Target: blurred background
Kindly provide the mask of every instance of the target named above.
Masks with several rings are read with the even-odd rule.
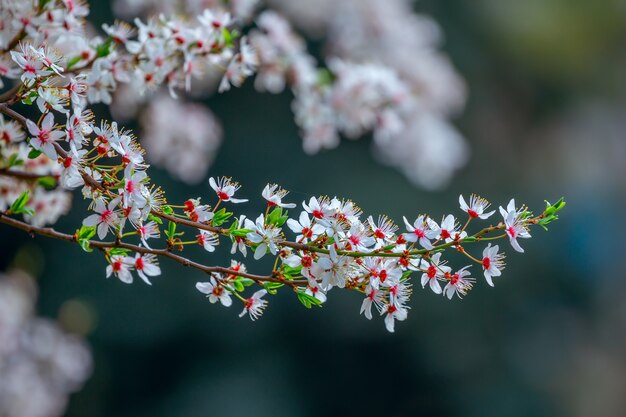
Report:
[[[454,123],[467,140],[471,154],[465,167],[439,192],[416,188],[395,170],[378,164],[370,152],[371,138],[342,142],[338,149],[311,156],[304,155],[290,108],[291,94],[258,94],[249,80],[242,88],[209,98],[206,103],[221,121],[225,138],[208,176],[234,176],[243,186],[241,197],[252,199],[243,212],[251,215],[263,208],[259,193],[268,180],[291,190],[289,201],[298,202],[323,193],[353,199],[369,214],[385,213],[399,221],[402,215],[457,213],[458,194],[478,193],[499,206],[513,197],[540,212],[545,198],[553,202],[564,195],[568,206],[548,233],[537,229],[523,256],[508,249],[507,270],[492,289],[481,279],[466,299],[449,301],[416,286],[408,320],[397,324],[395,334],[387,334],[381,319],[369,321],[358,315],[361,297],[334,291],[322,309],[307,310],[288,294],[271,298],[269,308],[258,322],[238,318],[239,309],[211,305],[193,286],[206,276],[163,261],[164,274],[149,287],[139,282],[129,286],[105,277],[105,262],[99,254],[87,255],[76,246],[35,238],[0,225],[0,270],[18,266],[35,276],[40,288],[36,307],[41,315],[59,319],[63,328],[86,336],[94,355],[93,374],[82,390],[72,396],[66,415],[86,417],[245,416],[387,415],[392,416],[626,416],[626,287],[624,257],[626,175],[626,3],[619,0],[423,0],[415,3],[415,11],[432,16],[441,26],[446,39],[443,48],[468,86],[468,103]],[[176,182],[164,171],[153,169],[154,182],[166,188],[170,202],[211,194],[205,181],[193,187]],[[76,194],[74,210],[54,227],[72,231],[80,224],[83,207]],[[113,20],[108,2],[91,2],[94,25]],[[204,253],[206,263],[226,264],[229,259]],[[261,271],[264,264],[248,266]]]

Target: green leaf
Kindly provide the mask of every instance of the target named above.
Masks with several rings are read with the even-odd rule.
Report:
[[[19,155],[16,153],[14,153],[8,158],[6,167],[9,168],[15,166],[23,165],[24,163],[24,161],[20,159],[19,160]]]
[[[78,242],[80,246],[84,251],[89,252],[93,252],[93,250],[90,246],[90,241],[87,239],[79,239]]]
[[[69,59],[68,60],[66,65],[66,69],[69,70],[74,66],[81,60],[81,56],[76,56]]]
[[[32,149],[31,149],[28,155],[29,160],[30,159],[34,159],[38,157],[42,152],[38,150]]]
[[[236,291],[240,292],[244,291],[245,287],[244,286],[241,282],[236,280],[233,284],[235,288]]]
[[[231,212],[227,212],[225,208],[222,208],[222,209],[216,212],[213,217],[212,222],[213,226],[220,226],[229,218],[234,214]]]
[[[238,277],[237,280],[237,282],[239,282],[246,287],[253,285],[255,282],[255,281],[249,278],[242,277]]]
[[[112,248],[108,250],[108,254],[111,256],[118,255],[123,256],[127,256],[129,252],[129,250],[122,248]]]
[[[172,215],[174,212],[172,208],[168,205],[162,205],[160,208],[163,213],[168,215]]]
[[[253,230],[247,229],[237,229],[230,231],[230,235],[234,237],[241,237],[245,238],[247,234],[253,232]]]
[[[224,40],[225,46],[228,47],[232,47],[233,45],[233,36],[229,29],[225,28],[222,29],[222,33]]]
[[[162,225],[163,224],[162,219],[150,213],[148,216],[148,219],[153,221],[160,225]]]
[[[51,176],[47,176],[45,177],[41,177],[37,180],[37,184],[47,189],[52,189],[56,188],[57,184],[57,180],[53,177]]]
[[[105,41],[96,47],[96,57],[98,58],[108,56],[111,52],[111,47],[113,43],[113,39],[112,37],[108,37]]]
[[[25,207],[29,200],[29,190],[25,191],[14,201],[9,210],[10,213],[15,214],[21,214],[23,213],[28,214],[32,214],[34,213],[31,208],[30,212],[26,209],[25,211]]]
[[[281,283],[271,282],[265,282],[263,285],[267,291],[268,293],[273,295],[277,293],[277,289],[285,285]]]
[[[322,304],[320,300],[319,300],[313,296],[306,294],[305,290],[300,290],[297,292],[297,296],[299,300],[305,307],[310,309],[313,305],[321,307]]]
[[[282,227],[284,224],[288,219],[287,213],[286,211],[283,215],[283,211],[281,207],[276,207],[268,216],[266,222],[277,227]]]
[[[76,234],[79,240],[82,239],[90,239],[94,236],[95,236],[97,230],[95,226],[84,226],[84,225],[78,230],[77,230]]]
[[[176,235],[176,223],[170,221],[168,225],[168,229],[165,233],[169,240],[173,240],[173,239]]]

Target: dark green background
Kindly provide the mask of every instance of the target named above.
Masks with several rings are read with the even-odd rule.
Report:
[[[270,299],[270,306],[258,322],[236,318],[240,308],[211,305],[193,286],[206,276],[164,261],[164,274],[150,288],[139,281],[130,286],[105,277],[105,262],[99,254],[86,254],[75,246],[27,236],[1,225],[0,267],[16,261],[39,271],[41,314],[54,317],[67,299],[80,299],[92,308],[98,322],[88,338],[95,356],[95,372],[83,390],[72,398],[67,416],[268,416],[373,415],[406,416],[626,416],[625,305],[626,287],[623,256],[626,136],[626,7],[622,1],[564,0],[432,0],[416,3],[416,9],[431,14],[442,25],[446,36],[445,50],[468,83],[470,95],[466,112],[455,122],[471,144],[472,160],[443,192],[428,192],[412,187],[399,173],[376,164],[369,151],[371,139],[343,143],[338,149],[312,157],[305,156],[291,115],[289,93],[277,96],[256,94],[248,81],[244,87],[206,101],[224,124],[225,142],[209,174],[233,176],[244,185],[240,196],[254,201],[241,209],[252,216],[263,207],[259,194],[266,181],[278,182],[291,191],[289,201],[299,202],[313,195],[328,194],[353,199],[369,214],[385,213],[400,221],[402,215],[457,213],[457,195],[476,192],[501,205],[513,197],[540,211],[544,201],[565,196],[569,205],[548,233],[536,229],[523,256],[508,249],[508,268],[492,289],[482,279],[466,299],[449,301],[416,287],[408,320],[397,324],[395,334],[387,334],[381,319],[368,321],[358,314],[362,297],[334,290],[324,308],[308,311],[286,292]],[[163,185],[172,203],[193,196],[211,196],[206,181],[194,188],[172,182],[165,173],[152,168],[154,182]],[[63,230],[73,230],[81,223],[82,202],[56,225]],[[111,20],[106,3],[93,4],[92,19],[98,23]],[[226,264],[228,258],[197,252],[205,263]],[[266,265],[248,261],[249,268],[260,273]]]

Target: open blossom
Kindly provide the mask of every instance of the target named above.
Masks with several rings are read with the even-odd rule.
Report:
[[[100,239],[104,239],[111,228],[115,229],[119,224],[120,220],[115,210],[120,201],[119,197],[111,200],[108,205],[102,200],[97,200],[94,210],[97,213],[89,216],[83,220],[83,225],[89,227],[97,226],[97,234]]]
[[[267,200],[269,206],[273,207],[276,206],[284,208],[292,208],[296,207],[296,204],[290,203],[283,203],[282,200],[288,193],[288,191],[281,188],[276,184],[269,184],[264,187],[262,193],[262,197]]]
[[[392,242],[398,227],[390,219],[385,216],[379,216],[378,221],[374,223],[373,217],[369,215],[367,221],[373,233],[373,237],[378,240],[385,242]]]
[[[488,201],[472,193],[469,200],[469,206],[466,202],[462,195],[459,196],[459,201],[460,207],[463,211],[467,212],[470,218],[475,218],[486,219],[490,217],[496,211],[484,212],[490,205]]]
[[[360,314],[364,314],[367,319],[371,320],[372,316],[371,309],[373,304],[381,313],[383,308],[383,292],[378,289],[371,286],[367,286],[365,291],[366,297],[363,301],[360,310]]]
[[[253,321],[257,319],[262,315],[263,311],[267,305],[267,301],[261,298],[268,293],[263,289],[257,291],[249,298],[244,301],[244,308],[238,317],[242,317],[246,314],[248,314]]]
[[[80,166],[80,162],[87,152],[87,150],[76,150],[72,147],[63,160],[62,164],[63,168],[60,180],[62,186],[68,189],[72,189],[83,185],[84,181],[79,171]]]
[[[40,128],[35,123],[28,119],[27,119],[26,124],[29,131],[32,136],[30,144],[33,148],[42,152],[52,160],[57,160],[58,155],[53,142],[60,140],[65,134],[59,130],[53,130],[54,126],[54,117],[52,113],[48,113],[43,120]]]
[[[438,234],[436,230],[432,230],[426,221],[425,216],[420,215],[416,220],[412,226],[406,218],[407,217],[403,217],[406,227],[409,232],[403,234],[404,238],[409,242],[419,242],[421,246],[425,249],[429,250],[433,249],[430,239],[436,238]]]
[[[421,283],[423,288],[428,284],[432,291],[436,294],[441,294],[442,290],[439,281],[443,279],[446,273],[450,273],[451,268],[445,265],[445,261],[441,261],[441,253],[437,253],[428,259],[430,260],[420,259],[421,269],[425,270],[421,277]]]
[[[245,220],[246,228],[255,231],[247,233],[246,238],[251,242],[258,245],[254,253],[254,259],[260,259],[267,253],[268,249],[272,255],[276,255],[279,248],[277,242],[280,236],[280,230],[272,225],[265,225],[264,214],[260,214],[254,223],[247,219]]]
[[[472,287],[476,279],[469,277],[471,273],[467,270],[470,266],[466,266],[453,274],[445,274],[449,281],[442,292],[451,300],[456,293],[460,298],[468,293]]]
[[[306,289],[304,293],[315,298],[322,303],[325,303],[327,299],[326,293],[325,292],[319,285],[316,281],[309,281],[309,284]]]
[[[318,236],[324,232],[324,227],[316,223],[311,224],[311,220],[308,215],[306,211],[301,212],[299,217],[299,221],[292,219],[287,219],[287,225],[293,232],[298,234],[296,241],[304,243],[314,239]]]
[[[464,239],[468,234],[464,231],[459,233],[458,225],[454,216],[450,214],[444,217],[442,221],[440,226],[433,221],[432,222],[436,227],[430,227],[437,231],[438,235],[437,238],[443,240],[447,243],[451,242],[458,239]]]
[[[307,213],[311,214],[311,216],[318,220],[321,220],[333,214],[334,211],[328,198],[320,198],[319,200],[315,197],[311,197],[307,206],[306,201],[301,204]]]
[[[490,286],[494,286],[492,279],[492,277],[496,277],[501,275],[501,271],[504,267],[504,254],[498,253],[499,249],[499,245],[492,246],[490,244],[484,249],[483,254],[482,264],[484,271],[484,275],[487,282]]]
[[[130,257],[126,256],[118,255],[114,255],[110,257],[110,262],[106,269],[106,274],[107,278],[113,274],[120,279],[123,283],[129,284],[133,282],[133,278],[131,273],[131,269],[134,264],[134,259]]]
[[[531,237],[524,222],[520,217],[523,211],[521,210],[517,210],[515,206],[515,200],[511,198],[506,210],[502,207],[499,208],[500,212],[503,217],[505,225],[505,231],[509,238],[512,247],[518,252],[523,253],[524,251],[517,240],[518,238],[522,238],[526,239]]]
[[[327,291],[335,286],[341,288],[345,287],[346,281],[346,271],[349,261],[346,256],[340,255],[337,252],[333,244],[329,246],[329,254],[320,258],[316,264],[323,270],[321,277],[322,281],[321,285],[323,289]]]
[[[184,204],[184,211],[187,215],[192,221],[202,223],[210,221],[214,217],[214,213],[210,209],[209,205],[201,205],[199,199],[188,199]]]
[[[122,195],[123,206],[127,207],[130,205],[135,205],[139,207],[144,207],[146,203],[146,199],[142,190],[146,187],[142,184],[147,180],[147,174],[143,171],[139,171],[125,178],[124,190]]]
[[[233,198],[234,193],[240,188],[240,185],[229,178],[223,177],[219,177],[216,181],[213,177],[209,178],[209,183],[211,187],[216,193],[219,199],[223,201],[228,201],[234,203],[243,203],[249,201],[246,199],[241,199]]]
[[[199,244],[204,247],[205,250],[209,252],[214,252],[216,248],[219,244],[219,237],[216,233],[204,230],[200,230],[198,235],[196,237]]]
[[[196,287],[201,293],[207,294],[207,298],[209,298],[209,302],[213,304],[219,301],[223,306],[228,307],[232,305],[232,300],[229,291],[224,288],[224,286],[219,283],[214,276],[211,276],[210,281],[206,282],[200,282],[196,283]]]
[[[157,276],[161,274],[161,270],[158,264],[156,255],[152,254],[144,254],[136,253],[134,260],[134,266],[140,278],[149,285],[151,284],[148,277],[152,277]]]
[[[395,329],[395,320],[403,321],[407,318],[408,314],[408,307],[404,306],[397,306],[394,304],[389,304],[381,313],[381,315],[387,313],[385,317],[384,321],[386,328],[389,332],[393,333]]]
[[[153,238],[160,238],[160,229],[155,221],[150,221],[145,224],[139,224],[136,229],[142,243],[142,244],[148,248],[151,247],[147,244],[147,240]]]

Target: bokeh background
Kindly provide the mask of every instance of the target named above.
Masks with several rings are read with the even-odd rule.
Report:
[[[328,194],[354,199],[367,213],[386,213],[396,220],[425,211],[435,216],[456,211],[458,194],[476,192],[501,205],[513,196],[540,211],[544,198],[553,201],[564,195],[568,205],[549,233],[537,229],[523,256],[509,250],[508,269],[493,289],[481,281],[465,300],[447,300],[416,287],[408,320],[397,324],[395,334],[386,333],[382,320],[369,321],[358,315],[361,297],[334,291],[324,308],[308,311],[286,293],[274,298],[260,321],[237,318],[238,309],[211,305],[193,286],[205,276],[163,261],[164,274],[152,286],[124,284],[105,277],[105,262],[98,254],[88,255],[76,247],[26,235],[0,225],[0,269],[18,265],[36,276],[40,287],[38,306],[41,315],[58,318],[66,328],[86,334],[95,358],[94,373],[82,391],[73,396],[66,415],[86,417],[247,416],[387,415],[392,416],[626,416],[626,282],[624,259],[626,169],[626,3],[619,0],[421,0],[414,7],[436,18],[446,35],[445,50],[469,86],[469,103],[456,124],[471,144],[472,157],[467,165],[443,191],[429,192],[413,187],[396,171],[379,165],[369,152],[370,140],[344,141],[338,149],[313,156],[304,155],[290,109],[291,94],[267,95],[256,93],[249,82],[242,88],[210,98],[206,103],[222,121],[225,141],[209,174],[234,176],[245,186],[240,193],[254,202],[242,210],[250,215],[261,210],[260,191],[267,181],[276,181],[291,191],[291,201],[301,201],[313,195]],[[154,182],[164,185],[170,201],[210,194],[206,181],[195,187],[173,182],[166,173],[154,168]],[[58,229],[73,230],[81,223],[81,203],[57,224]],[[112,20],[107,2],[91,2],[94,24]],[[201,253],[207,263],[225,264],[229,259]]]

